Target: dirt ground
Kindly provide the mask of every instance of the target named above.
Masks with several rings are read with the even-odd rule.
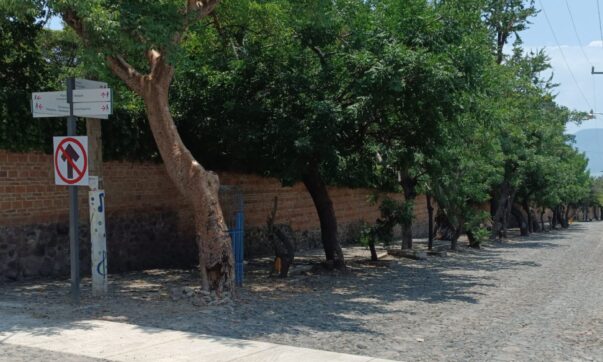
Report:
[[[344,274],[312,271],[310,267],[322,258],[320,250],[301,254],[290,278],[285,280],[268,277],[270,259],[254,260],[248,264],[244,287],[239,289],[235,302],[217,306],[194,306],[188,298],[173,300],[172,289],[197,285],[196,270],[153,270],[110,276],[109,296],[98,298],[91,297],[89,278],[82,281],[82,303],[76,307],[69,303],[69,283],[65,280],[39,280],[0,284],[0,313],[25,313],[47,321],[73,321],[92,318],[135,323],[141,325],[277,343],[392,359],[428,361],[441,360],[467,361],[502,360],[603,360],[603,249],[601,242],[603,222],[573,224],[571,229],[532,235],[526,238],[514,237],[503,243],[491,243],[479,251],[463,247],[444,256],[429,256],[426,261],[387,257],[375,263],[369,262],[369,251],[361,247],[346,248],[350,271]],[[424,242],[418,242],[417,249],[424,249]]]

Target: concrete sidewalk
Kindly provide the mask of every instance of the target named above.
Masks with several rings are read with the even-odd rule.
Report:
[[[89,320],[53,323],[49,320],[40,320],[28,316],[0,313],[0,347],[15,346],[76,356],[113,361],[195,361],[206,362],[247,361],[325,361],[382,362],[387,360],[374,358],[253,341],[168,330],[100,320]]]

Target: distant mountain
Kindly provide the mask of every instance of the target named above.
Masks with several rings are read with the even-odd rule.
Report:
[[[580,151],[584,152],[589,160],[589,168],[592,176],[599,176],[603,174],[603,129],[594,129],[586,129],[575,133],[575,138],[576,142],[575,145]]]

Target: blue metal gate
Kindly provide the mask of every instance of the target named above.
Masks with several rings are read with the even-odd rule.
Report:
[[[232,247],[235,264],[235,285],[242,286],[244,271],[243,267],[244,255],[244,203],[242,193],[238,187],[234,186],[220,186],[220,202],[225,220],[232,240]]]

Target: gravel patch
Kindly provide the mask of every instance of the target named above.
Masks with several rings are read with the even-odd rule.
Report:
[[[111,276],[110,296],[96,299],[90,296],[89,280],[84,279],[81,306],[70,306],[68,296],[69,286],[67,281],[38,280],[0,285],[0,313],[28,313],[48,325],[93,318],[134,323],[149,326],[277,343],[399,360],[430,361],[603,360],[603,249],[601,242],[603,223],[575,223],[570,229],[533,235],[525,238],[515,237],[506,242],[489,244],[479,251],[463,247],[457,252],[448,252],[447,257],[429,256],[427,260],[397,259],[389,256],[375,263],[368,262],[369,252],[361,248],[348,249],[351,271],[347,273],[327,273],[304,267],[313,262],[312,253],[306,253],[293,277],[286,280],[268,278],[268,259],[249,264],[245,287],[239,290],[236,301],[218,306],[194,306],[186,298],[173,301],[169,293],[174,288],[194,286],[197,280],[196,271],[156,270]]]

